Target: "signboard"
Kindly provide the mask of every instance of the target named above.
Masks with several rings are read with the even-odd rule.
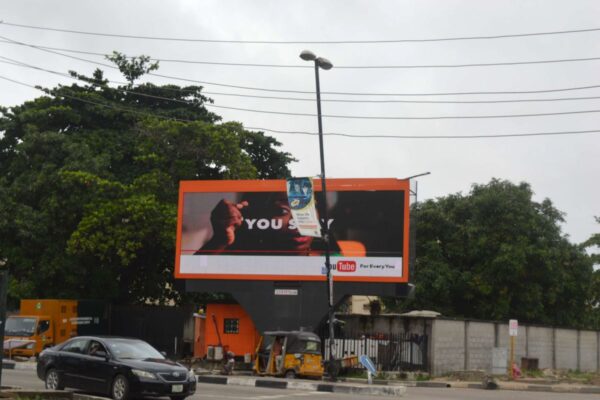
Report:
[[[510,320],[509,321],[509,336],[518,336],[518,320],[512,319]]]
[[[274,291],[274,295],[287,296],[297,296],[298,294],[298,289],[275,289]]]
[[[287,182],[288,201],[294,221],[296,222],[296,226],[300,234],[304,236],[317,237],[321,237],[321,228],[315,205],[312,179],[308,178],[289,178]]]
[[[373,362],[372,361],[369,357],[365,355],[361,355],[359,358],[360,363],[372,374],[375,375],[377,372]]]
[[[302,235],[297,228],[288,199],[286,180],[242,180],[238,181],[183,181],[180,185],[175,274],[177,278],[194,279],[277,280],[325,280],[322,270],[324,266],[324,243],[321,238]],[[394,179],[327,179],[328,194],[331,265],[336,281],[408,282],[408,245],[409,181]],[[323,204],[320,180],[313,180],[317,209]]]

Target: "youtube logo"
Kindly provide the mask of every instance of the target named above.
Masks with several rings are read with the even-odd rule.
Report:
[[[340,272],[355,272],[356,270],[356,262],[354,261],[338,261],[337,266],[337,271]]]

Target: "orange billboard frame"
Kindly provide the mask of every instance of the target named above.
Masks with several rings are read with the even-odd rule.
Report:
[[[265,280],[288,281],[326,281],[326,275],[319,276],[313,275],[236,274],[196,273],[182,273],[180,269],[184,203],[185,193],[238,192],[286,192],[286,179],[279,180],[227,180],[181,181],[179,191],[175,267],[175,279],[231,280]],[[404,191],[404,208],[402,258],[402,277],[348,276],[335,276],[335,281],[364,282],[408,283],[409,279],[409,235],[410,203],[409,199],[410,187],[410,181],[392,178],[327,178],[327,190],[332,192],[355,191]],[[321,179],[314,179],[314,192],[322,191]]]

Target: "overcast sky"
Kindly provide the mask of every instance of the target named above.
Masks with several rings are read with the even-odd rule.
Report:
[[[327,1],[190,0],[186,1],[100,1],[0,0],[0,20],[15,24],[128,35],[252,41],[349,41],[469,37],[600,28],[600,1],[501,0]],[[376,69],[347,69],[334,66],[440,65],[495,63],[600,57],[600,31],[566,34],[483,40],[364,44],[245,44],[168,41],[116,38],[28,29],[0,24],[0,37],[35,45],[103,53],[118,51],[131,55],[149,54],[153,58],[310,66],[297,57],[306,48],[332,61],[334,69],[321,72],[321,90],[327,92],[386,93],[430,93],[530,91],[600,85],[600,60],[491,67]],[[327,177],[405,177],[431,170],[431,175],[419,179],[419,200],[468,191],[472,183],[487,183],[493,177],[531,184],[538,201],[548,198],[567,216],[564,230],[574,242],[581,242],[600,229],[593,217],[600,214],[600,132],[574,135],[483,139],[364,139],[327,136],[325,142]],[[600,130],[600,112],[514,118],[407,120],[392,120],[324,118],[324,132],[373,135],[477,135]],[[472,104],[350,103],[323,102],[324,115],[410,117],[508,115],[600,110],[600,98],[568,101]],[[160,74],[208,82],[280,90],[315,91],[314,72],[307,68],[269,68],[207,65],[161,62]],[[318,131],[315,116],[291,116],[212,108],[227,121],[239,121],[248,127],[314,132]],[[397,97],[323,95],[323,99],[414,100],[449,100],[458,101],[600,97],[600,88],[552,93]],[[0,42],[0,55],[63,73],[70,69],[90,74],[97,66],[28,47]],[[297,135],[273,134],[298,161],[291,166],[294,176],[313,176],[319,174],[318,137]],[[213,94],[214,103],[221,106],[312,114],[316,112],[315,102],[248,98]],[[73,81],[52,74],[0,63],[0,76],[49,87]],[[39,96],[39,92],[0,79],[0,104],[8,107]],[[311,94],[278,93],[204,85],[207,92],[293,97],[315,99]],[[105,69],[108,79],[123,81],[116,71]],[[102,56],[70,54],[102,63]],[[174,80],[152,77],[151,82],[183,84]]]

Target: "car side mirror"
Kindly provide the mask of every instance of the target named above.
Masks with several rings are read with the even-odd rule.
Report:
[[[164,351],[160,351],[160,353],[163,357],[167,358],[167,353]]]
[[[108,360],[108,355],[105,351],[97,350],[93,355],[94,357],[103,358],[107,360]]]

